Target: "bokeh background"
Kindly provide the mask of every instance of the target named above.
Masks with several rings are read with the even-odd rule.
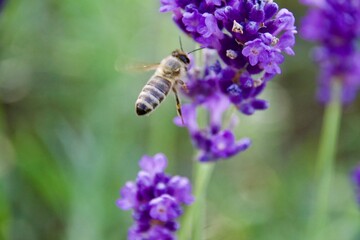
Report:
[[[6,3],[0,15],[0,239],[22,240],[55,239],[81,240],[126,239],[127,228],[131,225],[131,213],[117,209],[115,202],[124,183],[135,178],[138,168],[137,162],[143,154],[165,153],[169,159],[168,173],[191,176],[194,151],[186,130],[175,126],[171,120],[176,116],[175,101],[171,95],[150,117],[138,118],[134,111],[134,103],[140,90],[152,73],[142,73],[122,71],[128,64],[155,63],[179,46],[178,35],[182,37],[185,49],[192,50],[196,45],[180,32],[171,20],[171,15],[158,13],[159,1],[127,0],[98,1],[94,0],[33,0],[29,1],[13,0]],[[272,104],[269,110],[250,116],[241,116],[238,135],[253,138],[253,147],[229,161],[218,162],[208,192],[208,220],[205,230],[209,240],[303,240],[314,194],[314,165],[322,118],[323,108],[315,99],[316,67],[309,58],[311,45],[301,40],[298,35],[295,57],[287,57],[282,75],[273,80],[263,95]],[[359,97],[356,102],[344,109],[336,163],[336,172],[332,184],[330,221],[327,231],[326,240],[360,240],[360,212],[355,202],[354,190],[349,177],[351,170],[360,160],[360,101]],[[297,1],[276,1],[296,14],[298,27],[305,10]]]

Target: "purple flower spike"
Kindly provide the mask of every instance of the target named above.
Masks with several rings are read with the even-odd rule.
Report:
[[[356,197],[359,204],[360,204],[360,166],[356,167],[358,168],[355,168],[352,174],[352,180],[355,186],[356,193]]]
[[[293,47],[295,43],[295,19],[292,13],[286,9],[280,9],[274,1],[262,0],[255,1],[251,0],[235,0],[231,1],[211,0],[200,1],[190,0],[161,0],[161,11],[172,11],[174,20],[180,28],[182,30],[203,46],[217,50],[218,54],[225,63],[234,68],[243,72],[249,71],[250,74],[257,74],[262,72],[271,73],[272,77],[281,73],[280,66],[279,56],[275,56],[271,53],[276,52],[282,56],[284,54],[294,55]],[[267,41],[267,36],[271,36],[270,41]],[[248,65],[254,67],[249,70]]]
[[[198,160],[202,162],[208,162],[228,159],[248,149],[252,142],[247,138],[237,139],[234,133],[234,129],[239,121],[237,114],[229,115],[228,110],[232,107],[247,115],[255,114],[255,111],[268,109],[269,105],[267,101],[257,98],[265,88],[268,80],[267,72],[263,76],[259,75],[256,79],[250,75],[252,74],[240,72],[233,68],[221,66],[215,59],[214,50],[203,50],[205,65],[201,71],[194,62],[189,69],[186,83],[188,87],[189,91],[185,93],[191,103],[182,106],[182,114],[184,121],[192,140],[193,144],[198,150]],[[205,110],[207,118],[200,123],[199,121],[200,115],[198,109]],[[180,117],[176,117],[174,121],[178,126],[182,126]],[[271,35],[267,35],[268,41],[272,41]]]
[[[199,151],[198,160],[205,162],[227,159],[247,149],[251,144],[250,140],[246,138],[238,140],[233,131],[236,116],[227,116],[228,109],[232,107],[244,115],[252,115],[258,111],[267,109],[269,105],[267,101],[257,98],[266,87],[267,83],[277,75],[281,73],[281,65],[284,61],[284,54],[294,55],[293,49],[295,42],[296,27],[294,15],[286,9],[282,9],[272,0],[233,0],[229,1],[217,0],[161,0],[161,11],[172,11],[174,21],[181,30],[202,46],[213,50],[203,50],[205,63],[198,64],[202,67],[197,67],[192,57],[187,73],[187,84],[189,91],[184,93],[190,100],[190,104],[182,105],[182,116],[192,139],[193,144]],[[205,109],[208,118],[200,123],[198,118],[202,117],[197,109]],[[178,126],[183,126],[178,116],[174,121]],[[231,124],[225,125],[225,121]],[[349,82],[354,81],[349,78]]]
[[[318,0],[314,1],[302,0],[303,4],[309,5],[309,11],[302,21],[301,31],[300,32],[303,38],[315,42],[319,45],[314,51],[314,60],[318,63],[320,70],[318,80],[319,84],[318,89],[318,99],[325,104],[329,102],[332,98],[331,86],[334,81],[339,81],[342,86],[342,102],[345,104],[350,103],[355,99],[356,95],[360,88],[360,50],[358,47],[358,42],[360,38],[360,1]],[[288,36],[284,36],[287,43],[294,41]]]
[[[175,234],[179,227],[177,220],[182,213],[182,204],[189,205],[195,200],[191,193],[191,185],[188,179],[184,177],[166,175],[164,171],[168,162],[164,154],[157,154],[153,157],[147,156],[142,157],[139,164],[142,169],[139,173],[136,182],[127,182],[125,186],[120,190],[121,198],[117,200],[116,205],[123,210],[128,210],[133,209],[133,218],[135,222],[128,232],[128,239],[131,240],[145,239],[150,240],[167,239],[171,240],[176,239]]]

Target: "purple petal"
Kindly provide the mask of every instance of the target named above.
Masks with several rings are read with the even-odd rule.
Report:
[[[118,207],[124,210],[128,210],[132,208],[136,205],[136,193],[137,189],[135,183],[131,182],[127,182],[120,192],[121,196],[120,200],[119,198],[116,203]]]
[[[192,203],[194,200],[194,198],[191,192],[191,186],[190,182],[187,178],[178,176],[175,176],[171,178],[168,184],[168,187],[172,189],[173,193],[172,195],[175,197],[178,202],[183,203],[188,205]]]
[[[211,5],[220,6],[221,5],[221,1],[223,0],[205,0],[206,4]]]
[[[258,6],[253,6],[252,10],[250,11],[249,18],[250,21],[259,22],[259,23],[263,22],[265,18],[265,14],[263,9],[256,7]]]
[[[259,110],[263,110],[268,109],[269,105],[269,103],[267,101],[258,99],[256,99],[252,101],[251,104],[254,109]]]
[[[175,219],[181,215],[181,210],[179,205],[174,198],[169,195],[165,194],[160,197],[154,199],[149,202],[151,208],[150,211],[150,216],[154,219],[160,220],[160,221],[164,222]]]
[[[224,21],[222,22],[229,21],[231,19],[233,19],[232,15],[234,14],[234,9],[230,6],[226,6],[226,7],[215,10],[214,15],[215,16],[217,20]]]
[[[185,125],[189,130],[191,132],[196,132],[198,129],[197,118],[196,109],[195,105],[189,104],[185,104],[187,105],[182,105],[182,116],[184,120]],[[179,116],[177,116],[176,118],[175,116],[174,122],[177,126],[181,126],[182,127],[183,125]]]
[[[246,42],[245,45],[245,46],[242,51],[242,53],[244,56],[249,57],[249,61],[252,66],[255,66],[259,61],[259,56],[262,56],[263,53],[265,49],[264,50],[263,42],[259,39],[254,39],[256,40]]]
[[[282,9],[277,13],[276,18],[274,23],[277,28],[277,29],[273,34],[273,35],[277,35],[278,34],[282,31],[294,31],[295,33],[295,28],[294,23],[295,25],[295,19],[293,13],[292,13],[286,9]]]
[[[251,145],[251,140],[248,138],[244,138],[236,142],[235,147],[228,153],[232,156],[238,154],[240,152],[242,152],[248,149]]]
[[[176,2],[176,0],[162,0],[160,1],[162,5],[160,8],[160,12],[165,12],[172,11],[179,7]]]
[[[201,28],[200,32],[198,29],[198,32],[205,38],[209,38],[210,36],[214,36],[220,39],[224,38],[223,37],[223,34],[221,30],[219,29],[216,18],[211,14],[205,13],[204,12],[203,16],[205,19],[204,23],[206,24]]]
[[[326,20],[322,13],[316,10],[310,10],[306,16],[302,19],[302,22],[300,32],[301,36],[307,40],[316,41],[323,39],[327,34],[327,30],[326,25],[327,27]]]
[[[318,7],[321,7],[325,5],[326,4],[326,0],[300,0],[301,3],[306,5],[310,5]]]
[[[154,155],[154,157],[146,156],[148,155],[143,156],[139,163],[141,169],[151,174],[151,175],[155,175],[157,173],[163,172],[167,166],[167,160],[165,155],[161,153],[157,153],[159,154]]]
[[[260,24],[258,22],[250,21],[246,23],[245,27],[246,33],[251,34],[256,34],[260,27]]]
[[[252,115],[255,111],[254,107],[252,107],[252,105],[248,103],[243,103],[245,104],[241,104],[239,108],[240,111],[246,115]]]
[[[229,99],[223,95],[221,94],[216,94],[211,99],[210,97],[206,103],[206,107],[208,111],[210,114],[210,122],[211,126],[216,128],[221,126],[223,113],[227,110],[230,104]]]
[[[137,240],[144,240],[142,239],[151,240],[175,240],[176,238],[174,233],[166,228],[162,226],[155,226],[148,232],[147,236],[144,236],[144,238],[136,239]]]
[[[197,30],[198,29],[203,17],[201,17],[203,16],[196,11],[192,11],[194,12],[185,12],[183,15],[182,21],[185,26],[187,31],[190,32],[196,32]]]
[[[278,5],[276,3],[272,2],[268,2],[265,6],[264,8],[265,14],[265,18],[266,20],[271,18],[275,15],[278,10]]]
[[[213,140],[213,144],[211,150],[212,153],[213,151],[213,154],[221,157],[228,157],[226,154],[226,150],[229,148],[231,148],[235,141],[235,137],[232,132],[227,130],[217,135]]]

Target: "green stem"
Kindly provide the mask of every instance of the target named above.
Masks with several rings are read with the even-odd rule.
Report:
[[[205,227],[206,199],[206,195],[207,189],[210,179],[212,173],[215,165],[214,163],[196,163],[195,170],[195,176],[194,191],[195,201],[193,205],[188,208],[184,219],[183,220],[181,230],[179,234],[179,240],[190,240],[195,239],[200,240],[205,239],[204,231]]]
[[[341,88],[339,82],[335,80],[332,89],[332,93],[333,99],[326,107],[324,115],[322,130],[317,160],[316,172],[317,190],[314,209],[313,216],[310,220],[309,232],[312,239],[317,240],[322,240],[325,228],[327,224],[328,220],[329,199],[331,190],[331,181],[333,173],[334,163],[336,152],[336,148],[340,125],[341,111]]]
[[[195,184],[195,197],[198,199],[194,205],[195,212],[194,210],[193,223],[194,228],[193,231],[193,239],[198,239],[200,240],[205,239],[205,234],[204,229],[205,231],[206,215],[206,194],[208,186],[215,164],[213,163],[205,163],[201,164],[197,164],[197,172]]]
[[[179,240],[201,240],[205,239],[205,233],[204,233],[206,217],[206,197],[207,187],[209,183],[215,164],[213,163],[199,163],[195,159],[194,176],[195,176],[194,189],[195,202],[187,210],[182,222],[182,226],[179,235]],[[201,67],[203,63],[203,54],[199,51],[195,53],[196,62],[197,66]]]

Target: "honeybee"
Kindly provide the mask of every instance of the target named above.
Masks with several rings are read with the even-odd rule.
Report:
[[[135,106],[137,115],[141,116],[146,115],[153,111],[165,98],[172,89],[175,96],[177,113],[180,117],[184,125],[184,121],[182,117],[181,106],[177,90],[177,86],[181,86],[186,92],[187,90],[186,84],[183,81],[186,74],[188,65],[190,64],[190,60],[188,54],[182,50],[176,49],[171,54],[171,55],[165,58],[158,65],[154,65],[147,67],[151,69],[156,69],[155,73],[151,77],[141,91],[136,101]]]

